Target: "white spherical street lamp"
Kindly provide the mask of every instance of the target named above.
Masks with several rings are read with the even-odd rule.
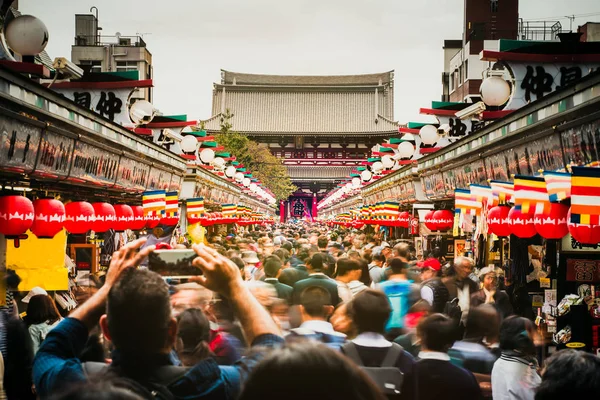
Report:
[[[490,76],[483,80],[480,86],[480,94],[484,103],[489,106],[500,106],[506,103],[510,97],[511,91],[510,85],[505,80],[498,76]]]
[[[438,131],[436,127],[432,125],[425,125],[420,129],[419,133],[423,144],[428,145],[433,145],[439,140],[439,136]]]
[[[244,174],[241,172],[237,172],[235,175],[235,181],[240,183],[242,182],[244,178]]]
[[[409,142],[406,141],[402,142],[398,145],[398,147],[396,155],[401,159],[405,159],[409,158],[414,155],[414,153],[415,149],[413,144]]]
[[[42,52],[47,45],[49,36],[47,28],[41,20],[31,15],[21,15],[12,20],[5,29],[5,38],[8,45],[12,50],[21,55],[26,56],[33,56]]]
[[[208,164],[210,164],[213,160],[215,156],[215,154],[213,150],[209,148],[204,148],[200,153],[200,159],[203,163]]]
[[[393,167],[394,165],[394,161],[390,155],[384,155],[381,160],[382,163],[384,168],[388,169]]]
[[[362,181],[366,182],[370,181],[372,177],[372,173],[368,170],[365,170],[361,172],[361,177]]]
[[[234,166],[228,166],[225,171],[225,175],[230,178],[232,178],[235,176],[236,172],[236,170]]]
[[[180,143],[181,150],[184,152],[188,153],[196,151],[198,144],[197,138],[192,135],[187,135],[189,136],[184,136]]]

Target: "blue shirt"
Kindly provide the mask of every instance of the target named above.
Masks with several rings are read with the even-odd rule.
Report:
[[[388,280],[379,284],[380,289],[385,293],[389,300],[392,308],[392,312],[386,326],[386,331],[395,328],[404,328],[404,319],[409,307],[409,297],[412,287],[413,282],[408,280],[404,281],[393,281]]]
[[[85,345],[88,335],[87,327],[81,321],[71,318],[66,318],[55,328],[48,335],[42,344],[34,360],[33,371],[34,381],[38,395],[43,399],[55,394],[64,387],[74,383],[86,381],[87,377],[78,358]],[[264,352],[258,352],[244,358],[232,366],[220,366],[212,359],[203,360],[175,382],[169,384],[169,388],[177,398],[184,399],[213,398],[236,398],[239,394],[241,385],[248,377],[249,373],[253,368],[264,356]],[[276,335],[265,334],[254,339],[253,346],[274,347],[284,342],[282,338]]]

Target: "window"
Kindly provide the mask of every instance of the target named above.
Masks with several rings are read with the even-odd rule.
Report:
[[[100,60],[80,60],[79,65],[84,71],[88,71],[91,73],[98,73],[102,72],[102,66],[101,68],[102,61]]]
[[[138,62],[136,61],[117,61],[116,64],[117,72],[137,71],[138,69]]]
[[[465,60],[464,67],[464,81],[467,81],[468,79],[468,60]]]
[[[494,13],[498,12],[498,6],[499,0],[490,0],[491,12]]]

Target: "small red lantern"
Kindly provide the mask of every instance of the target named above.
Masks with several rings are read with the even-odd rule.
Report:
[[[560,239],[570,232],[567,223],[569,207],[563,204],[557,203],[552,203],[549,211],[545,213],[535,213],[534,218],[534,222],[537,233],[547,239]]]
[[[94,208],[90,203],[81,201],[74,201],[65,205],[66,214],[65,219],[64,226],[67,231],[72,234],[84,234],[92,228],[95,217]]]
[[[452,229],[454,225],[454,214],[449,210],[438,210],[433,213],[433,218],[439,231],[446,231]]]
[[[518,208],[515,206],[510,209],[508,216],[510,222],[511,232],[514,235],[520,238],[530,238],[536,235],[537,233],[534,222],[534,214],[523,214],[520,208]]]
[[[424,221],[425,222],[425,226],[431,231],[436,231],[438,228],[434,218],[435,211],[434,210],[430,210],[430,211],[426,213]]]
[[[114,208],[111,204],[104,202],[97,202],[92,204],[94,211],[94,221],[91,229],[98,233],[102,233],[107,231],[113,227],[116,221],[116,212]]]
[[[146,225],[146,221],[144,217],[143,208],[142,206],[131,206],[131,208],[133,212],[134,219],[132,224],[131,225],[130,229],[134,230],[135,231],[144,229]]]
[[[0,232],[9,238],[17,237],[27,232],[34,222],[34,207],[31,201],[26,197],[17,195],[1,196],[0,199]]]
[[[489,210],[488,215],[488,228],[489,232],[494,234],[499,237],[505,237],[511,235],[511,227],[508,216],[510,211],[510,207],[505,205],[501,205],[493,207]]]
[[[122,204],[116,204],[114,207],[116,214],[116,221],[114,225],[115,231],[121,232],[131,228],[131,226],[134,220],[134,216],[132,208],[128,205]]]
[[[582,244],[591,245],[596,245],[600,243],[600,225],[596,225],[578,224],[571,222],[571,211],[569,210],[567,218],[568,224],[568,230],[572,237],[577,241]]]
[[[405,211],[403,212],[401,212],[398,217],[399,226],[401,227],[408,228],[410,223],[411,215],[409,212]]]
[[[34,200],[33,205],[35,212],[35,216],[33,224],[31,227],[31,232],[39,238],[52,238],[63,229],[66,211],[63,203],[58,200],[50,198]]]
[[[145,218],[146,224],[146,228],[152,229],[158,226],[162,217],[161,216],[153,215],[147,215],[143,218]]]

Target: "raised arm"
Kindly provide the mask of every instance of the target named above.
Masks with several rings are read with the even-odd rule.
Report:
[[[230,299],[243,330],[249,343],[259,336],[267,334],[280,335],[280,331],[271,316],[261,305],[244,284],[237,267],[231,261],[214,250],[203,245],[194,245],[193,248],[198,256],[192,264],[202,270],[203,274],[189,279]]]

